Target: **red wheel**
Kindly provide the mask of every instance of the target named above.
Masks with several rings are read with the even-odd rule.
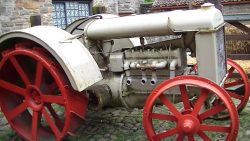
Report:
[[[228,59],[227,62],[228,66],[230,66],[226,80],[224,84],[224,87],[227,91],[231,97],[236,106],[239,113],[242,111],[247,104],[249,99],[250,93],[249,83],[247,74],[245,72],[237,63],[230,59]],[[234,72],[239,73],[240,77],[241,78],[233,78],[233,74]],[[239,87],[240,85],[240,87],[238,90],[234,91],[232,91],[232,88]]]
[[[210,81],[206,79],[193,76],[182,76],[172,79],[168,80],[159,85],[150,95],[147,100],[144,108],[143,119],[144,128],[149,140],[155,141],[162,140],[174,140],[181,141],[186,139],[191,141],[194,140],[202,140],[209,141],[215,138],[218,140],[236,140],[237,135],[239,126],[238,116],[237,111],[230,98],[226,91],[217,85]],[[224,121],[219,122],[209,118],[214,115],[216,115],[224,110],[228,110],[229,114],[230,120]],[[173,93],[179,93],[179,99],[181,102],[175,105],[171,102],[170,98]],[[216,95],[223,103],[213,106],[210,102],[210,97]],[[193,107],[190,102],[191,96],[196,99]],[[164,106],[158,106],[159,103],[163,105]]]
[[[25,44],[18,44],[15,49],[5,51],[2,55],[2,59],[0,63],[0,103],[1,109],[12,128],[16,131],[19,136],[26,140],[62,140],[66,135],[71,134],[79,127],[79,122],[83,120],[86,112],[88,100],[85,95],[73,91],[63,72],[61,67],[46,52],[36,48],[32,49],[25,48]]]

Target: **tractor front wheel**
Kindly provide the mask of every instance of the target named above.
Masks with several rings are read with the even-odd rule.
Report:
[[[166,81],[161,84],[152,92],[148,98],[144,107],[143,118],[143,124],[147,135],[149,140],[153,141],[166,140],[175,140],[180,141],[187,140],[191,141],[196,140],[201,140],[210,141],[216,138],[216,140],[221,140],[232,141],[236,140],[237,135],[239,126],[239,123],[237,111],[229,96],[225,90],[209,80],[202,78],[194,76],[181,76]],[[217,121],[209,118],[220,113],[220,112],[228,111],[229,116],[229,120],[225,121]],[[170,97],[174,93],[180,95],[180,103],[172,104]],[[217,96],[222,102],[215,106],[212,103],[211,105],[212,97]]]

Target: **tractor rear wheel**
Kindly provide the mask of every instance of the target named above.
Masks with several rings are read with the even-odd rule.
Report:
[[[227,59],[228,71],[226,78],[224,82],[223,87],[227,92],[230,96],[234,104],[237,109],[238,113],[239,113],[244,109],[248,102],[250,94],[250,88],[247,74],[245,72],[242,68],[242,67],[232,60],[231,59]],[[214,116],[211,118],[218,119],[224,119],[228,118],[229,115],[228,112],[224,112]],[[213,102],[213,103],[215,106],[220,103],[221,103],[221,100],[216,98],[215,98]],[[237,74],[240,75],[236,77],[233,75]]]
[[[26,43],[19,43],[12,49],[7,50],[2,53],[2,58],[0,64],[0,103],[1,109],[13,130],[22,138],[25,140],[33,141],[40,140],[62,140],[68,135],[72,135],[84,119],[87,109],[88,100],[84,93],[77,92],[72,89],[65,74],[59,64],[51,57],[49,53],[39,47],[28,48]]]
[[[228,92],[231,97],[233,101],[237,101],[239,102],[235,102],[235,104],[239,113],[244,109],[247,104],[247,103],[249,99],[250,93],[250,88],[247,74],[245,72],[237,63],[230,59],[227,59],[227,63],[230,68],[229,67],[227,78],[224,84],[224,87],[227,92]],[[233,73],[236,73],[234,72],[239,73],[240,77],[239,78],[235,78],[233,77]],[[237,90],[233,91],[229,88],[233,88],[233,87]],[[239,87],[238,89],[234,87]]]
[[[191,141],[196,140],[202,140],[209,141],[214,139],[221,140],[236,140],[237,134],[238,134],[239,122],[237,111],[229,96],[225,90],[209,80],[202,78],[194,76],[181,76],[166,81],[159,85],[150,95],[147,99],[146,103],[144,107],[143,118],[143,124],[147,135],[149,140],[153,141],[164,140],[176,140],[178,141],[187,140]],[[208,118],[227,110],[229,115],[229,120],[225,121],[218,121]],[[180,94],[180,98],[181,102],[175,104],[171,102],[169,94],[170,95],[174,93]],[[216,96],[223,102],[215,106],[210,103],[211,97]],[[162,104],[158,105],[159,101]],[[193,94],[194,91],[197,95]]]

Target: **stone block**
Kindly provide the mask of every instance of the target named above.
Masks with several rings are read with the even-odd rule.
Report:
[[[29,15],[30,13],[28,10],[24,9],[22,10],[20,10],[19,14],[21,15],[19,16]]]
[[[7,16],[2,15],[1,17],[0,15],[0,21],[9,21],[11,19]]]
[[[1,13],[1,15],[7,16],[11,16],[14,9],[13,7],[5,7]]]
[[[27,19],[19,18],[20,19],[16,19],[14,22],[15,26],[21,26],[28,22]]]
[[[7,8],[0,5],[0,13],[5,13],[6,9]]]
[[[15,5],[15,1],[13,0],[3,0],[2,3],[3,6],[6,7],[14,7]]]
[[[14,26],[13,22],[11,21],[2,21],[1,24],[3,28],[12,27]]]
[[[52,7],[52,3],[46,3],[45,2],[44,7]]]
[[[23,26],[15,26],[14,25],[13,30],[18,30],[23,29]]]
[[[13,30],[12,27],[7,27],[2,29],[2,33],[5,33],[10,31]]]
[[[15,7],[18,8],[23,8],[24,4],[22,1],[23,0],[16,0],[15,3]]]
[[[41,14],[48,13],[49,9],[48,11],[48,7],[42,7],[41,6],[40,11]]]
[[[24,0],[26,1],[22,1],[24,2],[23,7],[26,9],[38,9],[40,6],[39,1],[31,0]]]

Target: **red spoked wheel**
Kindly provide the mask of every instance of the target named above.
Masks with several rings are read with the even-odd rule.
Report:
[[[1,109],[9,123],[19,136],[26,140],[34,141],[37,140],[61,140],[66,136],[74,133],[75,130],[79,127],[80,123],[84,119],[87,108],[88,100],[84,94],[76,92],[72,89],[62,69],[55,60],[53,60],[47,52],[39,48],[34,48],[30,49],[26,48],[25,44],[17,44],[15,49],[9,50],[2,53],[2,59],[0,63],[0,103]]]
[[[237,111],[230,98],[226,91],[217,85],[210,81],[206,79],[193,76],[181,76],[166,81],[161,84],[152,92],[148,98],[144,107],[143,120],[144,128],[149,140],[153,141],[164,140],[175,140],[180,141],[187,140],[191,141],[196,140],[202,140],[209,141],[214,139],[219,140],[236,140],[237,135],[239,126],[239,123]],[[224,110],[228,110],[229,116],[229,120],[225,121],[218,121],[208,118],[218,114]],[[174,105],[171,101],[171,93],[179,93],[181,102]],[[215,95],[223,102],[215,106],[212,104],[210,104],[210,98]],[[191,102],[191,98],[192,99],[191,95],[196,99],[192,106]],[[159,106],[162,104],[164,106]]]
[[[237,64],[237,63],[230,59],[227,59],[227,63],[229,67],[227,77],[224,84],[224,87],[227,91],[231,97],[231,98],[236,106],[239,113],[244,109],[248,102],[250,94],[250,91],[248,77],[244,70],[243,71],[242,67]],[[241,78],[233,78],[233,73],[239,73],[240,77]],[[233,91],[232,88],[234,88],[238,90]],[[237,89],[237,86],[238,87],[240,88]]]

